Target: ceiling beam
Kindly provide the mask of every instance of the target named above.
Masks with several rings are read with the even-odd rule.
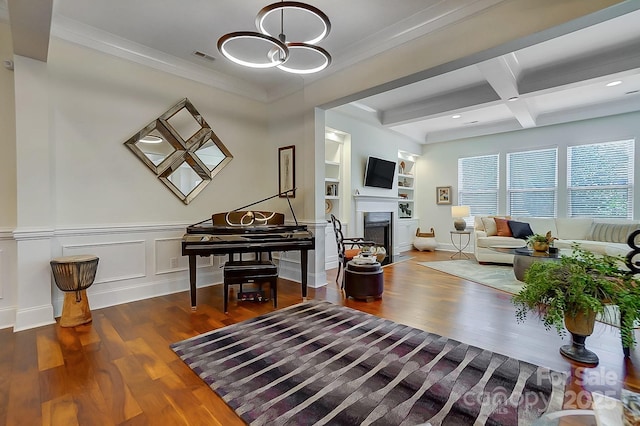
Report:
[[[452,111],[460,110],[484,104],[489,104],[499,99],[494,90],[487,84],[481,84],[461,89],[454,92],[450,92],[387,110],[382,113],[382,124],[386,126],[402,124],[422,120],[429,117],[437,116],[448,114]]]
[[[535,115],[530,109],[525,100],[519,98],[518,81],[522,72],[515,53],[512,53],[480,63],[476,65],[484,77],[491,86],[505,103],[523,128],[530,128],[536,126],[536,119]]]
[[[7,0],[13,45],[13,54],[47,62],[50,35],[53,4],[53,0]]]

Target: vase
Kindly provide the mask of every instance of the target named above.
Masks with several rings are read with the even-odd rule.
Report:
[[[549,244],[546,242],[542,242],[537,241],[533,242],[533,250],[539,252],[546,252],[548,249],[549,248]]]
[[[595,321],[596,313],[592,311],[586,313],[580,312],[573,316],[566,313],[564,319],[566,328],[570,333],[572,337],[572,343],[569,345],[563,345],[560,349],[560,353],[564,356],[574,361],[586,364],[594,365],[598,364],[599,360],[596,354],[585,347],[585,341],[587,337],[593,333]]]

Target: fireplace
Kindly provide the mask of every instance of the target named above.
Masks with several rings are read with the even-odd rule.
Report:
[[[389,212],[364,212],[364,236],[365,240],[373,241],[385,248],[387,256],[382,263],[383,265],[392,263],[393,253],[392,241],[393,241],[392,235],[393,213]]]

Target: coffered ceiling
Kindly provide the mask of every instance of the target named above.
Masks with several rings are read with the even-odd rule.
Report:
[[[331,34],[319,44],[331,53],[334,61],[326,71],[302,77],[289,74],[276,69],[258,70],[241,67],[226,60],[216,50],[216,40],[225,33],[244,30],[253,31],[256,13],[268,3],[263,0],[166,0],[0,0],[0,19],[7,19],[11,25],[15,53],[46,61],[49,37],[57,37],[267,102],[311,82],[418,37],[450,25],[509,0],[328,0],[307,2],[325,11],[332,23]],[[379,88],[337,108],[342,111],[376,121],[421,143],[430,143],[465,137],[546,125],[631,111],[640,110],[640,11],[640,1],[631,0],[618,3],[615,9],[592,22],[510,51],[439,71],[434,69],[418,80],[414,78],[406,84],[395,83],[391,89]],[[612,88],[604,85],[618,79],[622,83]]]

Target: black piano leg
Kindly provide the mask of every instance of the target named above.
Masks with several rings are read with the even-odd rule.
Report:
[[[308,250],[301,250],[301,275],[302,293],[303,301],[307,301],[307,286],[308,264]]]
[[[190,286],[190,290],[191,306],[192,312],[196,310],[196,255],[189,255],[189,264]]]

